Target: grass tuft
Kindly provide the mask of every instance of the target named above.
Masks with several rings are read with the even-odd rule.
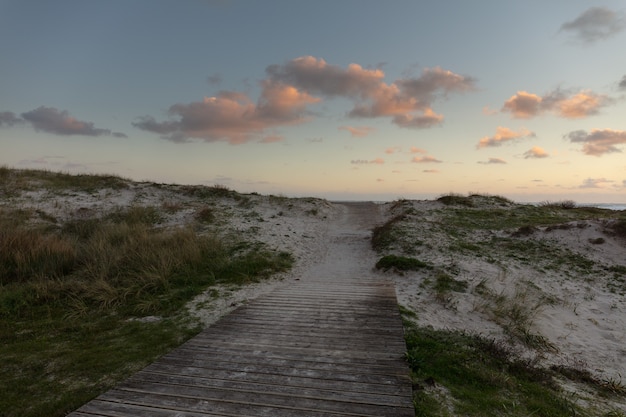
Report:
[[[549,208],[565,209],[568,210],[576,208],[577,206],[576,202],[572,200],[564,200],[560,201],[544,201],[540,203],[539,204],[540,207]]]
[[[468,287],[468,283],[464,281],[456,280],[449,275],[441,271],[436,274],[435,280],[435,291],[440,297],[447,293],[452,292],[458,292],[462,293],[466,291]]]
[[[371,241],[373,249],[377,251],[381,251],[387,249],[395,241],[394,230],[394,225],[402,221],[406,218],[406,214],[402,214],[398,215],[384,223],[383,225],[378,226],[373,229],[372,234]]]

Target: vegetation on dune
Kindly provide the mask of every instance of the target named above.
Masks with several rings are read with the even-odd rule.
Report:
[[[290,254],[267,249],[261,244],[222,239],[211,233],[200,233],[191,225],[179,228],[160,228],[165,216],[159,207],[131,206],[114,210],[100,217],[77,218],[63,223],[35,209],[13,209],[6,202],[0,209],[0,379],[4,388],[0,391],[1,416],[63,416],[179,344],[199,331],[182,306],[212,284],[240,285],[256,281],[292,267],[293,259]],[[101,187],[125,187],[126,180],[108,176],[73,176],[42,171],[19,171],[0,168],[0,193],[5,196],[18,195],[22,190],[44,188],[95,192]],[[196,220],[202,224],[214,221],[210,207],[198,210]],[[209,188],[207,195],[232,197],[233,191]]]
[[[373,230],[372,245],[381,257],[377,268],[416,272],[408,277],[420,281],[418,296],[431,297],[444,308],[455,309],[456,304],[472,300],[474,310],[502,329],[503,341],[491,340],[457,331],[437,330],[415,324],[415,313],[404,308],[407,355],[414,381],[414,400],[417,416],[565,416],[590,415],[606,417],[626,415],[610,407],[611,397],[621,402],[626,392],[620,381],[599,379],[583,368],[555,367],[540,367],[538,363],[523,359],[510,347],[514,346],[536,352],[540,356],[556,352],[558,347],[537,331],[536,318],[546,308],[562,301],[548,294],[532,282],[521,280],[505,290],[499,285],[511,282],[506,276],[507,269],[525,267],[533,269],[539,274],[554,274],[561,279],[584,279],[588,282],[605,282],[608,290],[619,295],[626,292],[624,265],[605,265],[572,248],[556,244],[549,236],[560,231],[583,231],[592,223],[600,226],[601,236],[583,240],[590,245],[605,245],[609,236],[620,238],[626,237],[626,213],[590,207],[579,207],[573,201],[548,202],[537,205],[516,204],[502,197],[476,194],[467,195],[449,194],[436,199],[442,205],[432,205],[423,210],[406,199],[391,203],[389,221]],[[459,263],[478,260],[502,270],[501,275],[476,281],[466,275],[460,278]],[[585,390],[604,399],[605,405],[575,404],[576,397],[561,390],[559,380],[586,385]],[[450,261],[438,265],[433,259],[440,259],[443,252]],[[492,281],[498,281],[492,289]]]
[[[434,330],[417,326],[405,319],[405,337],[407,345],[407,358],[415,382],[414,401],[417,416],[448,417],[462,415],[481,417],[512,416],[541,416],[550,417],[582,415],[579,408],[565,398],[555,382],[552,374],[533,367],[532,363],[518,359],[505,346],[494,341],[453,331]]]
[[[75,175],[73,174],[43,170],[35,170],[31,169],[19,170],[6,167],[0,167],[0,193],[10,196],[18,194],[23,191],[27,191],[37,189],[43,189],[55,191],[63,190],[80,191],[89,193],[108,188],[113,189],[120,189],[127,188],[130,181],[115,175],[99,174],[101,175],[83,174]]]
[[[394,217],[386,222],[382,225],[376,227],[373,231],[371,240],[373,248],[378,251],[381,251],[389,247],[396,240],[396,236],[394,234],[398,230],[393,225],[402,221],[406,218],[406,214],[404,213]]]
[[[480,417],[519,416],[567,417],[593,415],[605,417],[624,417],[624,413],[615,409],[602,411],[586,409],[575,403],[573,398],[563,391],[558,382],[564,378],[575,383],[582,383],[595,388],[606,398],[617,398],[626,394],[624,386],[617,381],[597,379],[585,369],[554,365],[548,369],[539,368],[530,360],[521,359],[503,343],[490,339],[457,331],[437,330],[418,326],[412,321],[415,317],[414,313],[403,310],[407,351],[406,356],[414,383],[414,395],[415,415],[422,417],[451,417],[461,415]]]
[[[488,205],[506,207],[514,204],[514,202],[502,196],[481,194],[472,193],[467,196],[455,193],[450,193],[441,196],[436,200],[448,206],[461,206],[472,207]]]

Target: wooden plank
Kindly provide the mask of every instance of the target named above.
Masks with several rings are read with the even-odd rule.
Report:
[[[174,353],[162,357],[161,361],[165,363],[169,360],[187,363],[190,365],[201,362],[205,364],[210,360],[213,363],[260,364],[276,366],[297,367],[307,367],[311,369],[330,369],[347,372],[352,370],[355,372],[376,373],[392,373],[403,372],[407,369],[404,361],[386,361],[383,363],[360,361],[314,360],[308,356],[298,355],[293,355],[290,357],[279,357],[279,356],[244,354],[248,352],[241,352],[236,354],[232,352],[226,352],[219,350],[210,352],[201,350],[191,350],[177,349]]]
[[[353,403],[340,405],[344,409],[330,410],[317,407],[333,408],[331,401],[313,401],[301,400],[300,404],[287,402],[282,404],[274,398],[270,398],[265,394],[249,394],[240,398],[211,398],[195,392],[188,396],[179,392],[171,395],[164,393],[138,392],[119,390],[112,390],[102,395],[99,400],[121,404],[196,413],[215,413],[219,415],[223,413],[228,413],[233,415],[254,417],[261,416],[273,416],[277,417],[286,416],[331,416],[396,417],[409,415],[400,407],[395,407],[371,405],[367,408],[362,404]]]
[[[154,399],[158,400],[164,397],[181,397],[199,400],[203,402],[224,402],[275,407],[282,408],[312,410],[328,412],[343,412],[347,411],[361,415],[396,416],[398,407],[385,404],[379,404],[368,402],[367,396],[363,396],[352,399],[343,398],[312,397],[304,396],[298,393],[294,394],[270,393],[265,390],[259,391],[242,391],[238,390],[208,387],[180,386],[142,381],[136,384],[127,383],[121,390],[132,396],[134,392],[144,394],[148,397],[145,401],[149,404]],[[108,399],[105,395],[100,399]]]
[[[341,392],[361,393],[394,396],[401,396],[410,395],[411,389],[410,385],[405,384],[399,385],[383,384],[338,380],[326,380],[302,376],[274,375],[270,378],[265,374],[245,372],[232,372],[207,368],[200,368],[168,366],[157,363],[149,368],[145,369],[145,372],[150,373],[175,376],[182,376],[200,379],[212,379],[227,380],[237,382],[243,382],[256,383],[289,387],[308,388],[334,390]]]
[[[184,376],[150,373],[146,371],[141,371],[129,379],[129,381],[135,380],[154,382],[173,385],[184,386],[207,387],[230,389],[249,392],[264,392],[312,398],[327,398],[339,401],[347,401],[363,400],[367,403],[383,405],[392,405],[400,407],[406,404],[403,396],[378,393],[367,393],[367,395],[358,392],[342,391],[335,390],[328,387],[321,388],[303,387],[297,387],[282,385],[271,384],[270,381],[263,381],[258,383],[243,381],[236,381],[224,379],[188,377]]]
[[[287,346],[297,346],[318,347],[333,346],[337,349],[348,349],[353,346],[364,343],[368,344],[367,351],[385,350],[393,346],[401,350],[405,345],[400,341],[391,340],[383,338],[373,338],[359,337],[351,338],[344,335],[304,335],[293,332],[287,333],[273,332],[269,333],[250,331],[242,331],[242,333],[237,339],[239,343],[262,344],[267,344],[272,343]],[[198,338],[198,341],[208,344],[229,342],[233,340],[234,332],[220,333],[207,337]]]

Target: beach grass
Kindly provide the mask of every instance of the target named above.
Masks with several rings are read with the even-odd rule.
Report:
[[[238,286],[261,280],[293,266],[293,258],[290,254],[269,249],[265,245],[231,237],[227,239],[190,224],[180,227],[162,227],[164,212],[161,206],[137,206],[119,207],[97,217],[79,218],[63,221],[41,214],[38,209],[15,207],[5,204],[0,210],[0,378],[3,388],[0,392],[0,415],[7,417],[63,416],[199,332],[199,323],[190,316],[184,307],[187,302],[214,284]],[[96,192],[102,187],[122,187],[126,180],[107,176],[73,176],[42,171],[20,171],[0,169],[0,191],[10,198],[28,189],[61,190],[61,193],[82,190]],[[232,197],[233,192],[219,187],[210,187],[205,193],[197,191],[202,199]],[[211,223],[211,215],[201,210],[198,220]]]
[[[456,331],[436,330],[416,326],[410,319],[405,318],[405,335],[407,346],[407,359],[412,371],[414,383],[414,402],[417,416],[431,417],[472,416],[478,417],[519,416],[569,417],[581,414],[581,410],[560,391],[551,374],[536,368],[529,362],[518,359],[505,346],[494,341]]]

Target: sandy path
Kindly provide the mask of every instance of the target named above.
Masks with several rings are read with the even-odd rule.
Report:
[[[351,203],[334,203],[340,212],[329,226],[325,244],[325,251],[317,261],[309,265],[307,270],[301,272],[301,280],[307,280],[317,276],[340,275],[347,275],[374,278],[373,268],[377,254],[371,249],[371,229],[382,220],[382,214],[379,206],[373,203],[363,202]]]
[[[292,246],[279,238],[285,234],[272,229],[266,231],[264,240],[271,246],[294,253],[297,259],[295,266],[292,270],[273,279],[235,289],[224,286],[216,286],[196,298],[187,305],[190,313],[200,321],[204,327],[209,326],[241,305],[262,296],[303,281],[310,281],[320,276],[337,275],[381,279],[373,270],[377,255],[371,248],[371,229],[384,221],[382,206],[369,202],[343,202],[331,204],[326,222],[317,224],[305,233],[310,237]],[[293,219],[296,223],[291,226],[295,229],[302,224],[301,216]],[[285,228],[285,221],[292,220],[283,218],[279,226]],[[219,297],[211,296],[217,292]]]

